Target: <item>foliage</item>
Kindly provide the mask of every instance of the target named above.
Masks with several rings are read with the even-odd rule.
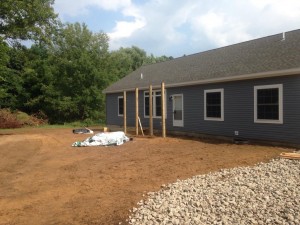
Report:
[[[83,120],[88,118],[95,119],[100,117],[100,111],[104,111],[104,97],[101,91],[106,87],[108,83],[106,74],[104,68],[105,63],[108,53],[108,36],[104,33],[91,33],[85,24],[74,23],[76,24],[67,24],[60,35],[55,42],[55,46],[52,50],[55,56],[51,60],[51,64],[54,65],[52,70],[53,76],[52,84],[47,87],[45,91],[46,97],[44,100],[48,107],[47,112],[51,114],[52,119],[57,122],[69,122],[79,119]]]
[[[0,83],[1,87],[0,96],[0,102],[1,100],[0,108],[8,107],[14,109],[18,108],[19,105],[22,98],[23,87],[22,86],[23,82],[22,75],[24,66],[26,62],[26,58],[25,47],[18,45],[16,45],[10,48],[5,48],[5,51],[1,54],[1,58],[3,63],[0,67]],[[0,45],[4,46],[6,45],[3,41]]]
[[[2,0],[0,6],[0,36],[7,40],[40,40],[49,42],[50,38],[55,32],[59,23],[53,9],[54,0]]]
[[[2,102],[4,98],[6,98],[8,94],[7,93],[7,87],[4,87],[4,85],[8,71],[7,65],[9,60],[8,52],[10,50],[8,46],[0,37],[0,101]]]
[[[18,120],[16,114],[14,114],[8,109],[0,109],[0,128],[20,128],[22,126],[20,122]]]
[[[172,57],[163,56],[159,57],[154,57],[152,53],[149,57],[145,51],[135,46],[130,47],[132,48],[122,48],[122,46],[119,50],[111,52],[109,59],[108,68],[110,76],[110,82],[114,82],[122,78],[131,72],[134,71],[143,65],[153,64],[156,63],[166,61],[174,58]]]
[[[142,50],[137,47],[133,46],[132,48],[120,48],[119,50],[111,52],[108,62],[108,68],[107,68],[111,76],[110,77],[111,82],[117,81],[118,80],[126,75],[131,72],[135,70],[141,66],[146,58],[146,51]]]
[[[101,123],[105,122],[105,97],[102,92],[107,86],[139,68],[140,66],[172,59],[172,57],[161,56],[161,57],[148,56],[145,51],[135,46],[128,48],[121,48],[115,51],[109,52],[108,35],[102,32],[92,33],[85,24],[76,23],[61,25],[52,9],[53,0],[3,0],[0,5],[0,109],[7,108],[24,112],[50,122],[63,124],[78,121],[87,125],[93,124],[94,122]],[[34,44],[28,48],[22,45],[20,40],[35,40]],[[13,119],[15,115],[7,114]],[[23,118],[25,114],[17,114]]]
[[[84,119],[86,120],[75,121],[67,123],[64,123],[64,126],[75,127],[85,127],[96,126],[100,128],[98,128],[99,130],[102,126],[103,124],[100,120]]]
[[[23,126],[37,126],[44,125],[48,123],[48,121],[43,114],[43,116],[41,116],[38,112],[37,114],[29,115],[27,113],[19,111],[16,111],[15,114],[17,119],[21,124]]]
[[[6,128],[18,128],[26,126],[37,126],[47,124],[47,120],[43,119],[38,117],[38,115],[29,115],[23,112],[19,111],[12,111],[9,109],[0,109],[0,127],[1,129]]]

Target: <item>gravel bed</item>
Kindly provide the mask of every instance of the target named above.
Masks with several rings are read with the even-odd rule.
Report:
[[[237,224],[241,225],[246,224],[281,224],[296,225],[300,224],[300,160],[276,159],[266,163],[261,163],[253,167],[244,167],[229,169],[225,169],[218,172],[196,176],[186,180],[178,180],[174,184],[163,185],[161,191],[148,193],[148,197],[146,201],[140,201],[137,208],[133,208],[132,213],[128,220],[129,224],[173,224],[177,225],[188,224]]]

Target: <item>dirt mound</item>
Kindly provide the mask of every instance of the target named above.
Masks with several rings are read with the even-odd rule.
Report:
[[[0,109],[0,129],[11,128],[18,128],[26,126],[37,126],[45,124],[49,123],[46,117],[43,113],[39,113],[31,115],[28,115],[27,113],[19,111],[12,111],[9,109]]]

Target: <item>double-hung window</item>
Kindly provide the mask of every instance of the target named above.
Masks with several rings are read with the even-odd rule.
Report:
[[[209,90],[204,90],[204,118],[205,120],[224,121],[224,89],[213,89]]]
[[[274,84],[276,85],[272,85],[256,86],[254,88],[254,122],[259,123],[279,123],[279,124],[283,123],[283,109],[282,84]]]
[[[156,90],[158,91],[152,91],[153,106],[153,110],[152,114],[154,118],[160,118],[162,115],[161,98],[161,91]],[[144,94],[144,117],[149,117],[149,109],[150,111],[149,104],[150,102],[149,91],[145,91]]]
[[[124,114],[124,100],[123,96],[118,96],[118,116],[123,116]]]

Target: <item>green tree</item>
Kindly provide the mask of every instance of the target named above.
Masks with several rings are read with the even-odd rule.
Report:
[[[50,117],[52,122],[64,122],[78,120],[83,120],[88,118],[95,119],[103,119],[105,110],[104,97],[101,91],[108,85],[108,80],[105,67],[108,54],[108,37],[104,32],[95,33],[91,32],[85,24],[74,23],[76,24],[66,24],[59,36],[57,36],[52,50],[53,57],[50,62],[53,66],[52,70],[53,76],[53,82],[44,88],[45,92],[44,102],[47,107],[45,110]]]
[[[49,37],[53,35],[54,31],[56,30],[59,23],[53,9],[54,0],[1,0],[0,9],[0,35],[6,40],[15,40],[19,39],[24,40],[38,40],[49,41]]]
[[[148,55],[144,62],[144,65],[152,64],[155,63],[167,61],[173,59],[173,57],[172,56],[168,57],[164,55],[159,57],[152,56],[154,55],[152,53],[149,57]]]
[[[23,86],[26,73],[27,59],[27,48],[21,45],[21,40],[32,40],[46,43],[50,43],[53,36],[58,29],[59,25],[59,21],[52,7],[54,2],[53,0],[2,0],[0,6],[0,86],[0,107],[6,107],[22,109],[24,108],[24,100],[28,94],[28,90],[24,89]]]
[[[25,112],[30,113],[36,113],[42,111],[44,114],[46,109],[45,100],[47,87],[52,85],[53,81],[53,67],[51,64],[51,60],[54,56],[50,52],[48,48],[44,45],[32,45],[30,49],[28,49],[27,54],[28,60],[25,68],[23,74],[23,89],[24,87],[22,98],[23,105],[20,106]]]
[[[22,75],[24,71],[24,67],[26,63],[27,59],[26,54],[26,47],[16,44],[13,47],[9,48],[5,42],[0,43],[0,47],[3,51],[0,56],[1,57],[0,62],[1,60],[0,71],[0,85],[1,89],[0,94],[0,107],[2,108],[6,107],[7,108],[17,109],[22,103],[23,83]]]
[[[1,37],[0,38],[0,99],[1,105],[0,103],[0,108],[3,107],[3,101],[8,97],[7,88],[9,88],[5,85],[8,72],[9,72],[7,66],[7,65],[9,61],[9,54],[8,56],[9,50],[9,46],[3,41]]]
[[[147,57],[147,55],[145,51],[135,46],[130,47],[132,48],[122,48],[122,46],[119,50],[115,51],[112,51],[109,56],[107,68],[107,72],[109,76],[110,83],[114,82],[122,78],[131,72],[137,69],[144,64],[145,61]]]
[[[118,50],[116,51],[112,51],[109,57],[107,68],[110,80],[110,82],[114,82],[122,78],[127,75],[131,72],[134,71],[143,65],[153,64],[154,63],[161,62],[172,59],[174,58],[172,57],[163,56],[159,57],[155,57],[152,53],[149,57],[145,51],[135,46],[130,47],[132,48],[122,48],[122,47]]]

